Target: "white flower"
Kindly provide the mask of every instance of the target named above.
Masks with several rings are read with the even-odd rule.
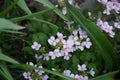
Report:
[[[49,40],[48,38],[48,43],[51,45],[56,46],[56,45],[59,41],[59,39],[55,39],[54,35],[53,37],[52,35]]]
[[[92,15],[91,12],[88,12],[88,16],[91,16]]]
[[[31,47],[32,49],[39,50],[41,46],[42,45],[36,42],[35,41]]]
[[[87,69],[85,64],[80,65],[82,66],[78,65],[78,71],[86,71]]]
[[[95,70],[94,72],[93,67],[90,71],[90,74],[93,78],[95,74]]]

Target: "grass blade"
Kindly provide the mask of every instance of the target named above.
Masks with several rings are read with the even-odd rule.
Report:
[[[53,10],[51,9],[47,9],[42,11],[41,11],[27,15],[20,17],[9,19],[13,22],[17,22],[20,21],[31,18],[35,17],[42,14],[47,13]]]
[[[13,23],[6,19],[0,19],[0,30],[6,30],[4,29],[9,30],[20,30],[25,28],[23,27]]]
[[[106,74],[96,77],[92,79],[89,80],[116,80],[114,78],[115,74],[116,74],[120,71],[112,71],[114,72],[110,72]]]
[[[32,14],[32,13],[28,7],[25,1],[26,0],[19,0],[17,4],[20,8],[28,14]]]
[[[0,68],[1,68],[0,72],[3,77],[7,80],[14,80],[10,73],[9,72],[9,71],[6,64],[4,64],[0,63]]]
[[[15,0],[14,3],[13,3],[9,6],[3,11],[0,13],[0,17],[5,17],[9,12],[17,3],[19,0]]]
[[[119,66],[115,64],[119,64],[117,60],[117,58],[116,54],[115,54],[112,46],[110,42],[107,38],[100,30],[96,25],[89,20],[85,18],[79,10],[72,6],[66,1],[68,0],[65,0],[67,7],[68,10],[74,18],[88,34],[91,38],[94,43],[95,43],[99,50],[100,48],[101,52],[101,56],[103,57],[106,64],[106,66],[109,70],[113,70],[112,69],[114,65],[114,68],[116,68]]]
[[[38,2],[43,4],[48,7],[55,10],[53,11],[63,19],[67,21],[68,21],[68,18],[64,15],[63,14],[63,13],[50,2],[47,0],[35,0]]]
[[[6,61],[14,64],[19,64],[17,61],[5,55],[0,52],[0,60]]]

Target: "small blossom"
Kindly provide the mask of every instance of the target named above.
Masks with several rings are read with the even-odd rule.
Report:
[[[85,42],[82,43],[84,44],[86,48],[91,48],[89,47],[93,44],[91,43],[89,38],[87,38]]]
[[[65,6],[62,10],[62,12],[64,15],[67,14],[67,8]]]
[[[41,75],[45,72],[40,70],[35,69],[35,72],[39,73],[37,74],[40,75]],[[44,68],[41,66],[37,67],[40,68]]]
[[[84,76],[83,79],[84,80],[88,80],[88,76]]]
[[[90,74],[93,78],[95,74],[95,70],[94,72],[93,67],[90,71]]]
[[[119,22],[115,22],[114,25],[114,27],[120,29],[120,23]]]
[[[31,75],[31,73],[29,72],[24,72],[23,75],[24,78],[30,80],[32,80]]]
[[[52,35],[49,40],[48,38],[48,43],[51,45],[56,46],[56,45],[59,41],[59,39],[55,39],[54,35],[53,37]]]
[[[88,16],[90,17],[92,15],[91,12],[88,12]]]
[[[31,47],[33,49],[37,50],[37,52],[40,48],[41,46],[42,45],[36,42],[35,41]]]
[[[105,4],[109,1],[107,0],[96,0],[99,2],[103,4]]]
[[[70,70],[64,70],[63,74],[67,76],[70,76],[71,72]]]
[[[78,65],[78,70],[81,71],[86,71],[87,69],[85,64],[80,65],[82,66]]]
[[[49,76],[48,78],[48,75],[44,75],[43,77],[42,75],[42,80],[48,80]]]

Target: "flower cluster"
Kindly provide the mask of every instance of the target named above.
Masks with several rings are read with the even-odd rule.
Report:
[[[23,73],[23,77],[28,80],[35,80],[37,78],[37,79],[47,80],[48,79],[48,75],[44,74],[46,72],[39,70],[36,69],[29,72],[25,72]],[[43,66],[41,65],[39,66],[37,64],[34,64],[35,63],[30,62],[26,64],[29,64],[30,66],[34,66],[39,68],[43,68]],[[44,74],[44,75],[43,74]]]
[[[116,0],[109,1],[107,0],[96,0],[99,2],[105,5],[106,9],[102,12],[105,13],[103,14],[110,15],[110,11],[114,10],[118,15],[120,12],[120,3]]]
[[[86,32],[84,30],[83,32],[81,28],[77,29],[79,30],[74,30],[71,35],[67,37],[63,35],[63,34],[58,32],[57,35],[57,37],[53,36],[50,37],[50,39],[48,39],[48,43],[52,46],[54,46],[56,49],[53,51],[49,51],[51,52],[47,53],[44,59],[50,60],[48,59],[51,59],[49,58],[54,59],[58,57],[62,57],[63,56],[65,60],[69,60],[72,55],[69,53],[72,53],[77,50],[80,49],[82,51],[85,49],[83,48],[88,48],[89,49],[90,48],[92,44],[90,40],[87,36]]]
[[[78,63],[78,70],[81,74],[82,75],[70,73],[72,72],[69,70],[65,70],[64,69],[63,74],[76,80],[88,80],[89,79],[87,75],[89,75],[90,74],[93,78],[95,74],[95,70],[94,72],[93,68],[88,72],[87,73],[87,68],[85,64],[79,65]]]
[[[96,23],[98,27],[104,31],[109,34],[109,36],[113,38],[115,34],[114,30],[113,32],[114,28],[120,29],[120,25],[119,22],[115,22],[114,25],[114,27],[110,25],[109,24],[107,21],[103,22],[100,18],[96,21],[98,22]]]
[[[111,27],[107,21],[103,22],[100,18],[97,20],[97,26],[100,26],[98,27],[104,31],[109,34],[110,37],[114,37],[115,33],[114,34],[113,29],[114,29],[112,25]]]

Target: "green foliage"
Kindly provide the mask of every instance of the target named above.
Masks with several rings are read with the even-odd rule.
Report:
[[[90,36],[97,46],[102,52],[101,51],[101,56],[103,56],[105,63],[106,61],[107,68],[111,71],[113,68],[113,66],[117,66],[118,68],[118,66],[119,65],[114,65],[115,62],[117,62],[117,64],[118,64],[117,58],[116,54],[115,54],[111,44],[104,34],[103,34],[97,26],[89,20],[84,17],[81,13],[80,11],[79,11],[75,8],[67,3],[67,0],[66,2],[67,8],[71,14],[75,19],[88,34]]]
[[[0,31],[10,32],[9,31],[11,32],[13,30],[20,30],[25,28],[23,27],[13,23],[10,21],[6,19],[0,19]],[[17,33],[15,32],[17,31],[13,32],[13,33]]]

